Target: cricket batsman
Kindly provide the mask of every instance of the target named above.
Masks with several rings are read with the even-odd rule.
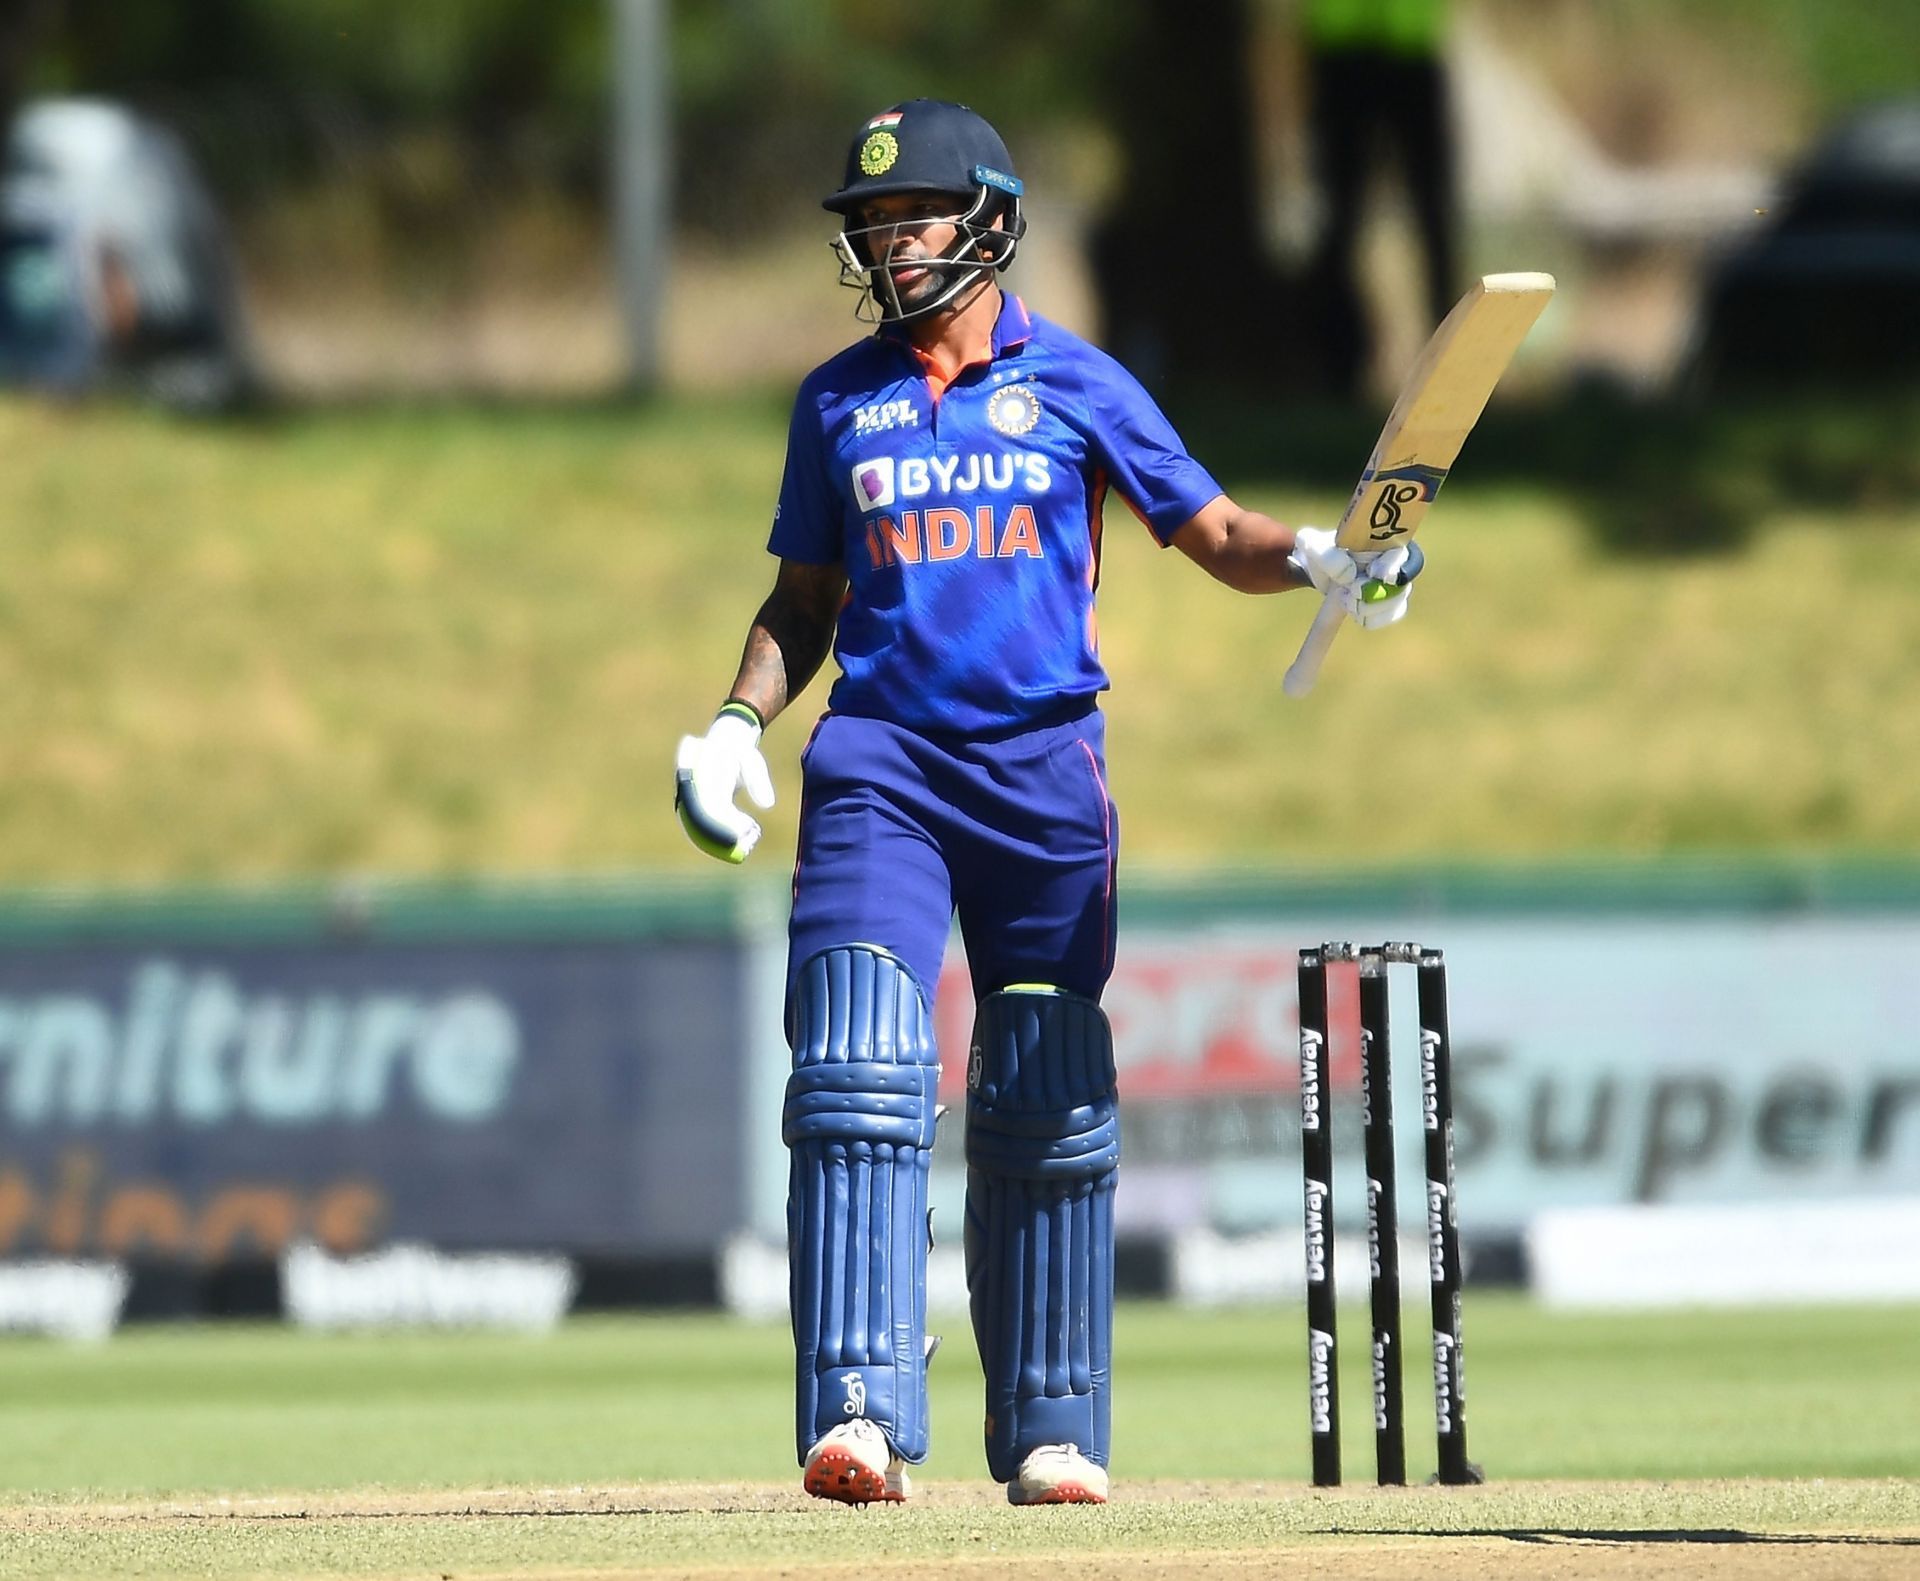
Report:
[[[1326,530],[1288,527],[1237,504],[1193,457],[1143,388],[1112,358],[1029,310],[998,284],[1026,231],[1021,182],[1000,135],[969,107],[920,98],[877,113],[854,134],[841,187],[823,201],[842,223],[833,248],[875,331],[810,373],[797,395],[769,549],[779,563],[727,698],[706,733],[680,742],[675,807],[692,842],[720,860],[744,861],[761,831],[735,797],[770,808],[774,789],[757,741],[833,652],[840,674],[805,750],[790,932],[786,1020],[794,1059],[781,1122],[791,1161],[788,1212],[791,1314],[797,1361],[797,1446],[807,1493],[848,1503],[903,1500],[929,1441],[925,1299],[928,1175],[938,1070],[930,1001],[956,914],[978,1004],[967,1073],[965,1257],[973,1325],[986,1376],[986,1462],[1014,1505],[1105,1501],[1108,1491],[1114,1192],[1120,1148],[1114,1058],[1100,997],[1113,965],[1118,815],[1107,791],[1095,617],[1105,497],[1115,491],[1155,536],[1231,587],[1256,594],[1309,586],[1342,601],[1356,626],[1379,629],[1404,615],[1419,554],[1392,550],[1361,570]]]

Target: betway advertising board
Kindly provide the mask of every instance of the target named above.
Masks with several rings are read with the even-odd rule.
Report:
[[[1444,947],[1449,971],[1462,1222],[1469,1234],[1517,1234],[1540,1208],[1593,1204],[1753,1202],[1788,1198],[1920,1195],[1920,922],[1905,919],[1761,916],[1687,919],[1455,918],[1436,923],[1418,942]],[[1124,931],[1105,1004],[1113,1024],[1123,1103],[1123,1177],[1117,1206],[1124,1229],[1148,1234],[1203,1226],[1234,1234],[1299,1222],[1296,950],[1329,937],[1372,943],[1408,934],[1404,918],[1352,916],[1313,928],[1285,922]],[[1356,999],[1351,977],[1336,968],[1332,986],[1334,1118],[1347,1190],[1335,1194],[1343,1222],[1361,1215]],[[1392,1010],[1404,1221],[1420,1209],[1418,1054],[1412,986],[1395,973]],[[937,1017],[943,1048],[943,1097],[959,1104],[972,1011],[963,960],[954,959],[943,978]],[[958,1147],[941,1155],[947,1197],[958,1193]]]
[[[0,950],[0,1255],[143,1256],[212,1263],[312,1240],[338,1253],[412,1239],[446,1248],[545,1249],[626,1254],[706,1249],[737,1224],[743,1211],[737,1160],[713,1139],[738,1133],[743,1075],[739,946],[724,938],[675,942],[320,942],[179,948],[101,944]]]

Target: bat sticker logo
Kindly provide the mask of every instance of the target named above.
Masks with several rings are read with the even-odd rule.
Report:
[[[1374,554],[1411,540],[1507,365],[1555,291],[1553,276],[1536,271],[1510,271],[1482,276],[1447,314],[1428,341],[1403,384],[1335,533],[1341,547]],[[1282,684],[1288,697],[1302,697],[1310,690],[1325,655],[1351,606],[1330,596],[1325,600]]]
[[[1399,533],[1403,506],[1417,502],[1422,491],[1417,483],[1396,484],[1388,482],[1377,497],[1369,517],[1369,538],[1376,541],[1394,538]]]
[[[1369,540],[1377,542],[1393,540],[1401,535],[1403,508],[1411,505],[1432,503],[1447,475],[1447,469],[1414,464],[1376,474],[1371,481],[1383,485],[1369,514]]]

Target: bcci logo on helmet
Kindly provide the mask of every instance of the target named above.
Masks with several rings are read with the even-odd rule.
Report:
[[[869,177],[883,174],[893,166],[898,156],[899,146],[896,138],[892,132],[885,130],[875,130],[865,140],[858,155],[861,172]]]

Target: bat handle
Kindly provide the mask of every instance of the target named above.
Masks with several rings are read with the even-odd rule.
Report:
[[[1283,680],[1283,690],[1288,697],[1296,698],[1303,697],[1312,689],[1324,659],[1345,618],[1341,603],[1336,594],[1331,593],[1325,596],[1299,651]]]

